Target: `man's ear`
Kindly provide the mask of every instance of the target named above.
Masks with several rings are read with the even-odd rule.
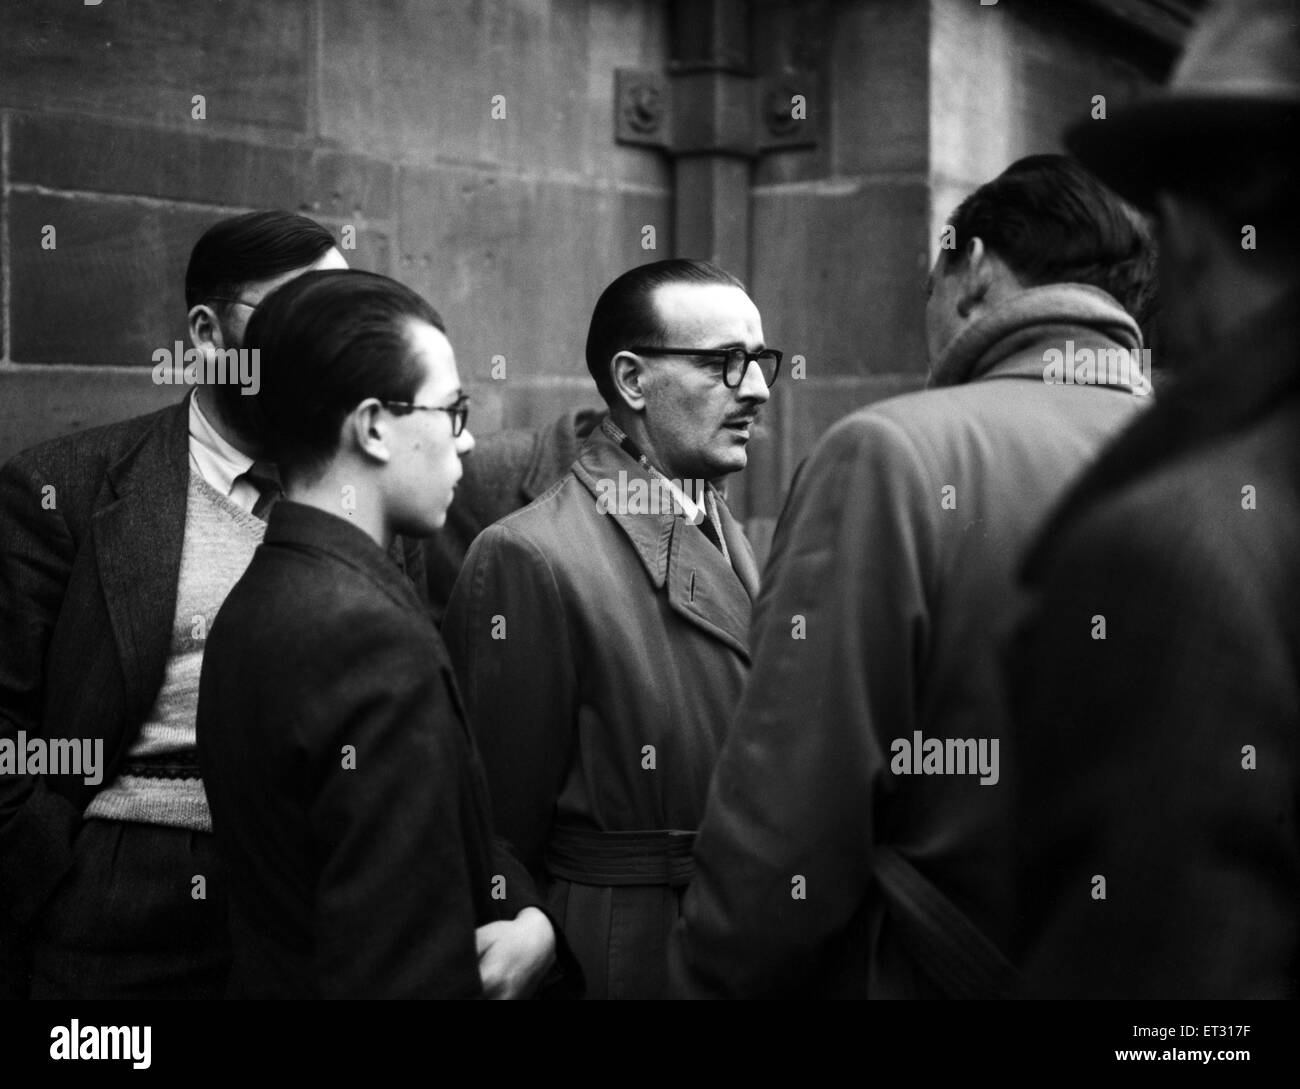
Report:
[[[610,365],[612,382],[617,395],[628,408],[635,412],[645,411],[645,400],[644,381],[647,373],[644,360],[633,352],[621,351],[613,358]]]
[[[993,282],[995,272],[990,257],[981,238],[973,237],[969,243],[961,269],[960,290],[957,301],[957,311],[962,318],[969,317],[973,309],[985,299]]]
[[[212,308],[205,304],[198,304],[188,312],[188,326],[192,345],[201,350],[209,346],[215,349],[225,349],[224,336],[217,316]]]
[[[340,438],[341,449],[352,448],[364,457],[385,464],[391,459],[392,417],[385,413],[378,399],[370,398],[357,405],[343,422]]]

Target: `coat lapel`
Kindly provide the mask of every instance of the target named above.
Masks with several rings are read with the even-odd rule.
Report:
[[[749,660],[748,641],[752,593],[747,578],[751,577],[756,592],[757,578],[751,550],[734,520],[719,502],[719,512],[733,558],[744,558],[748,573],[733,569],[701,530],[670,510],[653,513],[632,513],[609,501],[623,472],[626,482],[650,480],[639,464],[598,429],[587,440],[574,467],[575,474],[599,502],[604,495],[606,515],[615,521],[629,541],[656,588],[666,588],[670,607],[687,621],[718,638]]]
[[[148,714],[162,679],[170,650],[185,527],[189,474],[188,436],[189,398],[172,410],[165,412],[133,448],[109,469],[100,507],[92,518],[92,542],[125,682],[127,714],[134,721]]]
[[[759,590],[759,573],[751,546],[740,525],[732,515],[720,495],[716,497],[723,538],[727,545],[735,572],[751,601],[757,598]]]
[[[667,567],[666,581],[670,606],[683,617],[727,643],[749,661],[748,637],[751,615],[751,598],[741,580],[716,547],[697,526],[692,525],[683,518],[674,518]]]

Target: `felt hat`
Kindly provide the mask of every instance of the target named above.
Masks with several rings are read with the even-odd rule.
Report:
[[[1294,155],[1300,99],[1300,0],[1221,0],[1194,29],[1166,87],[1111,111],[1105,119],[1087,118],[1069,127],[1064,138],[1070,152],[1117,192],[1142,206],[1150,207],[1157,190],[1187,172],[1221,172],[1262,153]]]

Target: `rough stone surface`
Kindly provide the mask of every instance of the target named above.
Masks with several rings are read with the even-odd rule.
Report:
[[[446,318],[465,387],[475,399],[470,430],[548,426],[566,407],[599,402],[582,357],[591,307],[603,286],[631,265],[673,255],[675,227],[689,228],[749,281],[770,344],[787,352],[783,375],[752,446],[750,469],[732,485],[732,506],[749,521],[761,555],[795,468],[834,420],[861,404],[920,386],[926,370],[922,284],[944,219],[960,198],[1023,153],[1059,149],[1060,128],[1104,93],[1111,108],[1165,73],[1151,49],[1097,16],[1099,5],[959,0],[755,0],[750,15],[754,73],[796,84],[820,133],[817,145],[677,171],[660,151],[613,142],[615,68],[665,69],[670,55],[672,5],[665,0],[294,0],[208,3],[8,0],[0,10],[0,126],[4,127],[0,324],[0,458],[47,436],[157,408],[178,394],[148,381],[151,352],[185,336],[182,275],[193,241],[216,218],[249,208],[282,207],[315,216],[338,236],[356,227],[350,264],[395,275],[426,295]],[[675,183],[709,190],[683,199],[710,214],[675,223]],[[192,95],[206,95],[206,120],[192,118]],[[57,249],[39,246],[46,223],[57,229]],[[790,380],[795,355],[806,359],[807,379]],[[492,379],[493,356],[506,358],[506,380]],[[655,249],[643,248],[644,228],[654,227]]]

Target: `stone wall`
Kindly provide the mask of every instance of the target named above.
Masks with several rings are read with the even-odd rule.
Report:
[[[545,421],[567,404],[595,398],[581,355],[589,309],[602,286],[633,263],[665,255],[641,250],[641,225],[658,222],[660,239],[671,241],[669,170],[656,153],[613,144],[611,90],[615,66],[663,66],[667,23],[662,2],[541,2],[262,0],[105,2],[95,6],[8,0],[0,14],[0,119],[4,139],[0,394],[0,460],[37,440],[168,404],[177,389],[153,386],[148,365],[154,351],[186,336],[182,276],[190,248],[203,229],[225,215],[268,206],[303,211],[336,232],[356,228],[349,263],[402,278],[427,296],[447,320],[480,431]],[[495,355],[506,358],[505,380],[490,378]]]
[[[670,60],[673,7],[665,0],[222,0],[107,0],[97,5],[8,0],[0,12],[0,200],[0,460],[36,440],[171,403],[178,391],[151,384],[150,354],[185,335],[182,276],[191,243],[210,222],[240,210],[282,206],[314,216],[337,233],[356,228],[350,263],[406,280],[442,311],[474,402],[472,430],[544,424],[565,406],[596,400],[581,354],[590,308],[602,286],[631,264],[671,255],[673,196],[672,164],[658,151],[614,142],[614,69],[664,69]],[[920,386],[925,376],[922,285],[944,217],[967,191],[1028,151],[1058,150],[1061,125],[1086,112],[1095,93],[1115,102],[1162,76],[1171,57],[1112,13],[1123,1],[979,4],[978,0],[756,0],[749,9],[755,72],[814,71],[808,109],[819,113],[817,146],[765,154],[751,166],[747,276],[771,344],[805,360],[806,379],[781,378],[735,502],[762,548],[794,468],[832,421],[862,403]],[[657,250],[642,249],[644,226],[656,227]],[[493,358],[505,358],[505,380],[492,379]]]

